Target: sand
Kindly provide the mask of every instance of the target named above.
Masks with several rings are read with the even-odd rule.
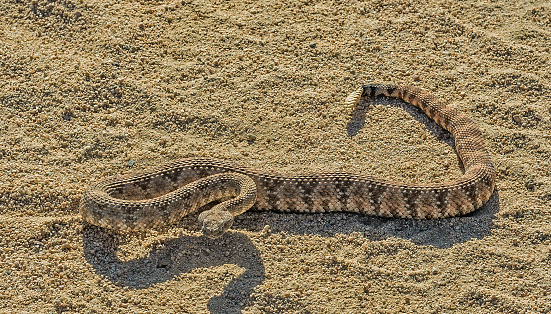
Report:
[[[551,5],[546,1],[415,1],[393,0],[353,1],[209,1],[1,0],[0,7],[0,313],[455,313],[551,313],[551,144]],[[248,212],[238,217],[230,233],[214,241],[202,236],[194,214],[177,225],[138,234],[118,234],[83,224],[77,209],[81,195],[90,183],[111,175],[131,173],[181,157],[204,156],[231,160],[241,165],[283,173],[348,171],[408,182],[444,182],[462,174],[451,136],[417,110],[399,101],[381,99],[363,103],[353,117],[342,108],[347,94],[366,82],[406,83],[426,88],[453,107],[467,113],[482,130],[497,170],[497,190],[485,207],[466,217],[429,221],[388,219],[341,213],[311,214]]]

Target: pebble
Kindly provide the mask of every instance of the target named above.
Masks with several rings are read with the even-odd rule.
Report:
[[[533,191],[535,187],[534,182],[532,179],[529,179],[525,181],[525,186],[529,191]]]

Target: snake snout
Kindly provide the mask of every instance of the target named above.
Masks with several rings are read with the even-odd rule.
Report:
[[[227,211],[219,210],[213,209],[204,212],[199,215],[198,220],[202,226],[202,230],[205,235],[210,238],[218,238],[228,230],[232,225],[234,220],[232,215]]]

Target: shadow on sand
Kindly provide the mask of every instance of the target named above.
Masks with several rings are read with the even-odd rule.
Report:
[[[198,269],[229,264],[240,266],[245,269],[244,273],[231,281],[225,288],[222,294],[210,299],[207,306],[211,313],[240,313],[242,309],[249,301],[253,289],[264,281],[265,277],[264,267],[258,251],[245,235],[235,232],[225,234],[222,238],[213,240],[203,236],[196,237],[182,236],[162,241],[160,245],[148,252],[147,256],[126,261],[121,260],[117,255],[119,246],[124,244],[127,235],[122,235],[94,226],[85,223],[83,230],[83,240],[85,257],[98,273],[117,285],[134,289],[144,289],[156,284],[172,280],[177,276]]]

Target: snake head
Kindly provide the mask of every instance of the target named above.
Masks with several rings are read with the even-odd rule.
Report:
[[[232,215],[227,211],[219,209],[215,207],[211,209],[203,212],[199,215],[198,220],[202,227],[202,230],[205,235],[210,238],[218,238],[229,229],[232,225],[234,220]]]

